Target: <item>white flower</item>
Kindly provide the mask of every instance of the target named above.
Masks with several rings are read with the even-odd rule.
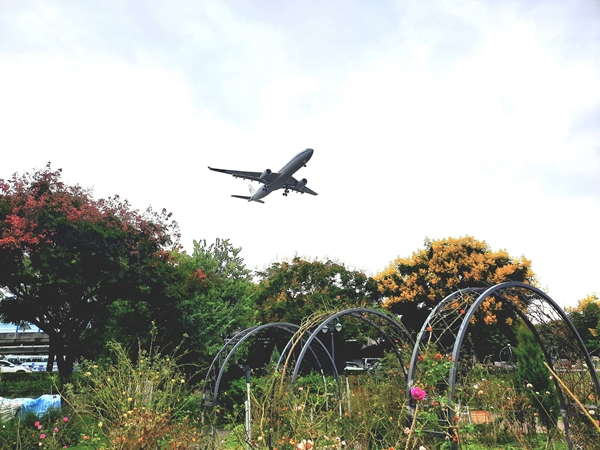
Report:
[[[529,389],[533,388],[533,385],[531,383],[527,383],[526,387]]]

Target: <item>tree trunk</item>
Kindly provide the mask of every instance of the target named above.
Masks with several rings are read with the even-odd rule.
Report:
[[[56,357],[61,385],[61,389],[67,384],[71,382],[73,372],[75,356],[74,352],[76,347],[65,345],[65,343],[78,341],[77,339],[65,337],[55,334],[50,336],[50,347]]]
[[[57,362],[59,371],[59,375],[61,384],[61,388],[72,381],[72,377],[74,365],[74,357],[71,353],[70,349],[63,347],[63,355],[57,355]]]
[[[52,372],[55,357],[55,353],[54,346],[52,342],[50,342],[46,370],[48,372]]]

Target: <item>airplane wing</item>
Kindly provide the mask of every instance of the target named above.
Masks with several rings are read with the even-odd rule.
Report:
[[[293,177],[291,177],[289,181],[288,188],[288,189],[301,193],[305,193],[317,196],[318,194],[306,186],[306,180],[304,179],[300,182]]]
[[[276,179],[279,173],[269,171],[261,172],[241,171],[213,168],[209,166],[208,167],[210,170],[231,175],[235,178],[247,179],[252,181],[256,181],[260,183],[267,184],[271,182]]]

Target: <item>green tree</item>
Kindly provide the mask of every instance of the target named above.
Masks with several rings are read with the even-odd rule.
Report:
[[[579,301],[575,308],[568,308],[567,312],[571,321],[582,339],[589,353],[596,356],[600,355],[600,300],[596,294],[592,294]]]
[[[521,324],[516,330],[517,342],[518,344],[515,349],[518,365],[517,378],[514,382],[523,388],[532,405],[539,414],[539,420],[548,431],[556,428],[558,416],[560,411],[559,403],[554,383],[551,380],[550,373],[544,365],[545,359],[540,346],[532,332],[525,325]]]
[[[255,286],[252,280],[252,272],[246,268],[243,258],[240,256],[241,248],[236,248],[227,240],[218,239],[208,246],[206,240],[194,241],[193,255],[179,255],[178,262],[186,275],[185,281],[179,293],[178,309],[181,319],[181,329],[188,337],[186,346],[193,354],[198,356],[198,361],[208,364],[224,344],[226,339],[236,331],[244,329],[254,324],[255,318],[254,302]]]
[[[45,169],[0,181],[0,286],[4,286],[8,293],[0,302],[0,317],[3,321],[23,325],[32,323],[50,336],[50,355],[56,355],[62,382],[70,379],[75,358],[81,354],[80,337],[94,317],[105,317],[111,304],[119,298],[143,299],[152,293],[152,286],[161,268],[172,263],[171,253],[178,245],[179,236],[177,226],[166,212],[157,213],[149,209],[143,213],[132,209],[128,202],[118,197],[94,200],[91,191],[78,186],[68,186],[61,181],[61,170],[52,171],[49,162]]]
[[[252,325],[255,313],[253,302],[255,286],[240,254],[241,248],[234,247],[229,240],[216,239],[210,246],[205,240],[195,241],[192,254],[173,252],[171,256],[173,264],[162,268],[157,274],[158,278],[153,289],[154,294],[140,300],[121,298],[109,305],[109,315],[93,319],[92,325],[84,334],[84,344],[88,353],[96,359],[108,356],[104,344],[111,339],[134,351],[140,343],[146,348],[159,346],[163,351],[178,352],[181,362],[191,369],[207,366],[229,337],[237,330],[244,329]],[[156,331],[151,336],[149,332],[152,328]],[[131,356],[134,360],[136,355],[132,352]]]
[[[318,260],[309,261],[295,256],[291,262],[276,262],[264,270],[257,273],[259,279],[257,301],[256,299],[261,322],[283,322],[300,323],[302,319],[317,311],[361,307],[371,307],[378,304],[379,296],[377,289],[377,283],[370,277],[359,271],[347,269],[344,265],[330,261],[323,262]]]
[[[397,258],[384,270],[373,278],[377,280],[380,293],[384,297],[383,304],[389,311],[403,315],[405,325],[415,331],[419,330],[433,308],[450,294],[460,289],[471,287],[489,287],[505,281],[518,281],[534,285],[538,282],[531,268],[531,262],[523,257],[514,259],[504,250],[492,251],[486,242],[467,236],[459,238],[448,238],[437,240],[426,239],[424,247],[407,258]],[[493,299],[489,299],[483,305],[477,316],[478,323],[488,325],[480,334],[487,342],[486,352],[495,353],[510,341],[503,335],[511,325],[513,318],[509,310]]]

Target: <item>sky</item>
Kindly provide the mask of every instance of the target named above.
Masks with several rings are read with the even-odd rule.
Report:
[[[470,236],[486,241],[492,250],[505,249],[512,256],[529,258],[545,292],[563,307],[600,290],[600,3],[591,0],[555,1],[314,1],[100,1],[96,2],[0,0],[0,179],[50,165],[62,169],[64,182],[92,188],[96,199],[117,194],[128,199],[136,209],[168,209],[180,225],[183,247],[191,252],[194,240],[229,239],[252,270],[295,256],[339,262],[373,276],[399,257],[407,257],[424,246],[425,239]],[[230,197],[248,194],[248,182],[208,170],[207,166],[250,171],[277,170],[304,148],[314,148],[312,160],[297,173],[318,196],[272,193],[262,205]]]

